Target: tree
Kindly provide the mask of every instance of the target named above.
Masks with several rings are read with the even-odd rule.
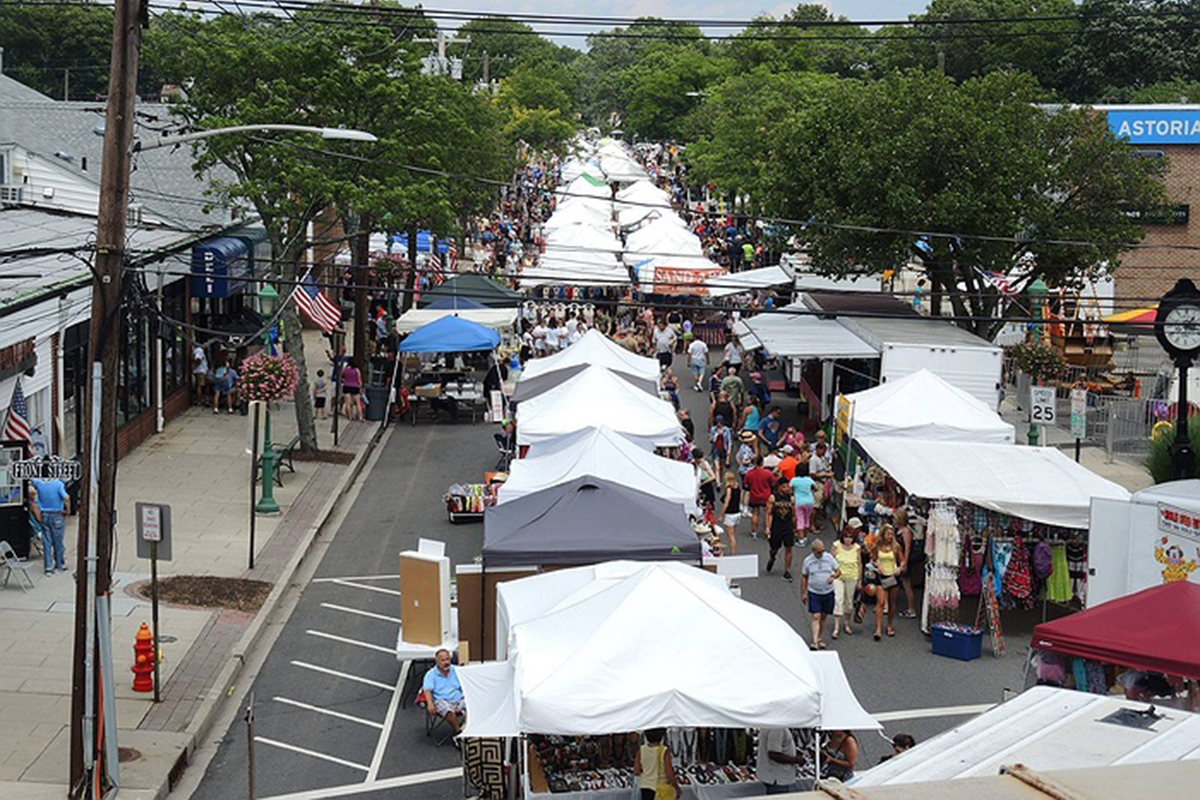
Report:
[[[1196,3],[1192,0],[1084,0],[1078,11],[1079,27],[1063,55],[1064,91],[1070,99],[1081,102],[1092,102],[1112,98],[1121,100],[1123,92],[1179,79],[1200,79],[1200,65],[1197,60]]]
[[[63,100],[79,99],[90,100],[106,95],[112,42],[113,9],[99,5],[63,5],[55,3],[26,3],[0,6],[0,41],[4,46],[4,73],[41,93]]]
[[[995,73],[958,84],[937,72],[900,72],[877,82],[841,81],[824,91],[818,103],[789,115],[773,128],[763,202],[777,216],[812,221],[798,233],[811,249],[816,267],[827,275],[865,269],[879,273],[919,255],[931,280],[934,304],[946,295],[957,315],[974,318],[967,326],[988,339],[999,326],[1000,298],[980,271],[1007,271],[1031,253],[1036,267],[1020,276],[1027,281],[1038,275],[1052,285],[1067,285],[1080,276],[1117,268],[1124,243],[1138,241],[1144,233],[1123,210],[1128,206],[1153,208],[1162,204],[1161,162],[1130,158],[1127,147],[1113,138],[1101,116],[1084,109],[1038,107],[1041,92],[1030,75]],[[907,231],[925,231],[940,235],[923,238]],[[1065,240],[1087,242],[1083,245],[1055,244]]]
[[[1061,60],[1070,33],[1076,29],[1074,0],[932,0],[925,14],[913,17],[919,23],[911,28],[890,29],[881,34],[875,60],[876,71],[881,74],[897,69],[917,68],[939,69],[959,82],[995,71],[1022,71],[1035,75],[1043,86],[1056,89],[1061,83]],[[997,23],[987,20],[1018,20],[1022,18],[1034,19]],[[981,20],[979,25],[966,24],[970,20]],[[1035,19],[1063,17],[1067,19]]]
[[[653,140],[684,139],[690,132],[687,122],[689,114],[700,104],[710,86],[725,75],[727,61],[687,44],[680,45],[660,44],[643,50],[636,62],[623,72],[622,79],[627,88],[625,128],[640,137]]]
[[[463,79],[473,85],[482,79],[483,53],[487,53],[490,80],[499,80],[508,76],[522,64],[549,61],[566,64],[578,57],[578,52],[570,48],[561,47],[542,37],[530,25],[504,17],[499,16],[473,19],[463,24],[456,32],[460,37],[471,37],[467,54],[464,58]]]
[[[847,18],[834,16],[821,4],[800,4],[777,21],[769,15],[759,16],[745,29],[722,46],[722,50],[744,70],[766,65],[773,72],[796,71],[813,71],[844,76],[859,75],[866,69],[871,35],[865,28],[848,25],[833,26],[807,23],[826,23]]]
[[[486,122],[487,104],[450,79],[421,75],[414,48],[402,46],[405,38],[424,32],[412,14],[381,14],[379,25],[335,24],[339,14],[353,22],[352,9],[331,2],[285,18],[271,15],[223,16],[200,22],[188,15],[168,14],[159,19],[146,48],[161,72],[188,86],[188,98],[175,110],[192,127],[207,128],[246,124],[290,123],[369,130],[379,138],[378,144],[327,143],[308,135],[222,136],[204,140],[196,147],[198,173],[220,163],[233,172],[237,180],[211,185],[216,196],[243,199],[254,205],[271,239],[277,275],[286,280],[298,280],[311,266],[303,262],[309,224],[328,207],[355,221],[351,236],[389,212],[397,228],[414,232],[418,225],[445,232],[453,225],[456,207],[469,207],[480,187],[473,179],[452,190],[452,175],[462,163],[476,169],[496,141],[471,129]],[[304,367],[303,341],[293,307],[284,318],[288,350],[301,365],[301,379],[294,395],[302,448],[315,449],[317,441]]]

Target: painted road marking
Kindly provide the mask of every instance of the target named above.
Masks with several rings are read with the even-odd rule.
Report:
[[[320,631],[308,629],[307,634],[330,640],[363,648],[377,651],[389,654],[394,656],[396,651],[394,647],[387,647],[378,645],[371,643],[327,633]]]
[[[338,585],[386,594],[399,597],[401,593],[399,590],[369,585],[348,580],[342,579],[333,579],[328,582]]]
[[[291,664],[298,667],[344,679],[364,684],[388,691],[391,691],[393,687],[385,683],[353,675],[328,668],[300,661],[292,660]]]
[[[367,776],[367,782],[375,781],[382,764],[387,745],[394,725],[401,695],[406,682],[411,665],[411,661],[405,661],[401,668],[400,673],[394,688],[380,736],[377,743]]]
[[[906,720],[955,716],[973,716],[989,710],[995,707],[995,703],[916,709],[876,713],[871,715],[879,722],[886,722]]]
[[[335,604],[322,602],[320,606],[326,608],[343,612],[380,620],[399,625],[401,621],[399,618]]]
[[[254,736],[255,741],[282,749],[294,752],[368,773],[368,767],[333,756],[260,736]]]
[[[440,770],[401,776],[368,782],[317,789],[264,798],[260,800],[330,800],[334,798],[351,797],[355,795],[454,779],[461,779],[462,767],[455,767]]]
[[[343,713],[293,700],[285,697],[276,696],[272,699],[280,703],[347,721],[356,723],[374,728],[378,730],[383,730],[384,726],[380,723]]]
[[[365,575],[361,576],[346,576],[319,578],[315,578],[310,581],[312,583],[330,583],[342,581],[363,581],[386,580],[398,580],[398,573],[390,574]]]

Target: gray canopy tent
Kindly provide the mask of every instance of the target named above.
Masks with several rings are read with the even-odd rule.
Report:
[[[637,560],[689,560],[700,564],[702,560],[701,546],[683,506],[652,495],[589,476],[558,485],[485,510],[484,518],[483,569],[518,566],[581,565],[616,559]]]

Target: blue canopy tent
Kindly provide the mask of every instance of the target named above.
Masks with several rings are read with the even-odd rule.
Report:
[[[399,351],[405,353],[451,353],[494,350],[500,344],[500,333],[484,326],[456,316],[447,316],[436,320],[412,332],[400,343]]]

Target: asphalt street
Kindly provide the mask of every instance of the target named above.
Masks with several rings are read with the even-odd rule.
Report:
[[[416,547],[418,537],[444,540],[453,564],[469,563],[481,554],[481,524],[452,525],[446,518],[442,497],[450,483],[475,481],[495,465],[494,426],[484,423],[422,424],[400,426],[388,440],[283,630],[252,687],[256,705],[254,725],[257,797],[308,800],[331,796],[449,799],[462,797],[458,753],[449,744],[437,748],[424,732],[423,711],[397,697],[403,667],[393,655],[399,616],[398,552]],[[935,656],[915,620],[897,620],[897,637],[874,642],[868,625],[830,644],[838,651],[853,689],[867,711],[885,714],[885,734],[908,732],[921,741],[966,719],[968,708],[1000,701],[1005,689],[1018,691],[1034,614],[1003,614],[1008,655],[991,657],[986,640],[983,659],[965,663]],[[198,800],[225,800],[246,795],[247,730],[240,718],[229,729],[194,796]],[[800,583],[785,583],[778,566],[773,574],[740,581],[743,598],[775,611],[808,640],[810,619],[801,606]],[[872,765],[891,748],[876,733],[861,733],[862,767]],[[701,431],[707,418],[706,396],[683,387],[680,396]],[[739,539],[740,553],[757,553],[765,566],[767,543],[751,539],[745,521]],[[793,400],[782,402],[786,416],[796,409]],[[685,372],[683,357],[676,357],[676,375]]]

